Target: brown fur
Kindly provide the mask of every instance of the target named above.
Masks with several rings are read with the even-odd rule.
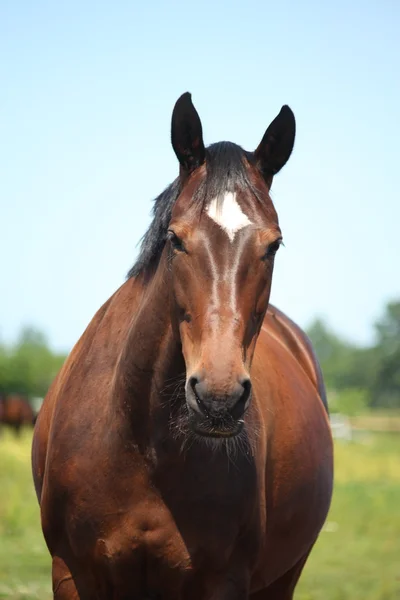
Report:
[[[280,234],[276,213],[268,194],[268,175],[246,162],[249,177],[263,196],[263,205],[258,204],[249,190],[238,190],[238,202],[254,224],[237,234],[234,244],[204,213],[200,214],[190,202],[207,173],[206,166],[184,159],[197,167],[185,175],[183,189],[173,209],[170,226],[183,241],[185,251],[166,244],[154,273],[130,278],[96,314],[49,390],[38,419],[32,449],[33,476],[41,509],[43,532],[53,560],[53,588],[56,599],[89,598],[189,600],[290,600],[304,564],[326,518],[332,494],[332,443],[320,370],[306,335],[282,313],[268,305],[274,259],[261,260],[265,250]],[[244,429],[238,434],[231,428],[241,422],[229,416],[237,401],[236,390],[243,377],[252,381],[251,401],[243,416]],[[220,417],[198,415],[189,388],[194,373],[209,408]],[[216,422],[232,427],[219,432]],[[194,434],[200,421],[203,428]],[[228,440],[220,436],[232,432]]]

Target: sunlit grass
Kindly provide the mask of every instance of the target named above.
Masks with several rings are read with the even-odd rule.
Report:
[[[331,510],[326,524],[307,564],[295,596],[296,600],[396,600],[400,598],[400,434],[358,434],[354,442],[337,442],[335,446],[335,491]],[[31,478],[30,461],[31,434],[26,431],[20,441],[8,433],[0,438],[0,598],[49,600],[51,596],[50,571],[50,559],[41,533],[38,507]]]
[[[0,598],[13,598],[17,599],[40,598],[44,600],[51,595],[49,555],[42,536],[40,525],[39,509],[32,481],[30,465],[30,454],[31,432],[24,432],[22,439],[18,440],[7,432],[0,439]]]
[[[307,564],[297,589],[296,600],[356,600],[389,600],[400,599],[400,434],[368,434],[359,434],[354,442],[336,442],[335,447],[335,486],[331,510],[324,528]]]
[[[335,482],[342,484],[356,482],[379,482],[400,484],[400,434],[370,434],[366,432],[355,432],[355,442],[349,443],[336,443],[335,450]]]

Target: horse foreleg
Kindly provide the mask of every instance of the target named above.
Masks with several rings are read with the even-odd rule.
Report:
[[[307,560],[309,553],[295,564],[292,568],[266,588],[255,593],[250,596],[250,600],[292,600],[294,592],[302,571]]]
[[[15,434],[17,438],[20,438],[21,436],[22,425],[21,423],[17,423],[12,426],[14,429]]]
[[[250,577],[248,571],[240,567],[240,564],[237,568],[225,573],[220,573],[214,577],[208,575],[202,595],[198,595],[194,592],[185,595],[184,598],[201,598],[201,600],[247,600],[249,596]]]
[[[80,600],[80,598],[72,574],[62,558],[54,555],[52,563],[52,573],[53,595],[54,600]]]

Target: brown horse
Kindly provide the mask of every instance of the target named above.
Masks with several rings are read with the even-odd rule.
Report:
[[[7,425],[13,429],[17,436],[20,434],[23,426],[31,426],[35,424],[36,419],[36,415],[32,407],[27,398],[18,394],[9,394],[0,398],[0,424]]]
[[[275,255],[283,238],[269,193],[273,177],[288,160],[294,143],[295,121],[291,109],[285,105],[267,130],[254,154],[226,142],[204,147],[200,119],[187,92],[176,103],[172,118],[172,144],[180,164],[180,176],[155,200],[154,219],[143,241],[140,255],[126,282],[98,311],[67,360],[46,396],[37,422],[32,451],[33,474],[41,511],[43,532],[53,560],[53,589],[56,599],[205,600],[290,600],[302,569],[327,516],[332,494],[333,452],[323,381],[310,343],[302,331],[280,311],[268,306]]]

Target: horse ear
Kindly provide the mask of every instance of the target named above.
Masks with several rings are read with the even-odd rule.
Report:
[[[287,162],[291,154],[294,144],[296,127],[295,118],[293,113],[289,106],[284,105],[279,113],[269,126],[264,135],[255,153],[256,160],[264,176],[269,183],[272,183],[272,178]]]
[[[191,100],[191,94],[186,91],[177,101],[173,110],[171,128],[171,139],[173,148],[181,166],[189,174],[204,163],[205,159],[205,149],[202,134],[202,125],[198,114]]]

